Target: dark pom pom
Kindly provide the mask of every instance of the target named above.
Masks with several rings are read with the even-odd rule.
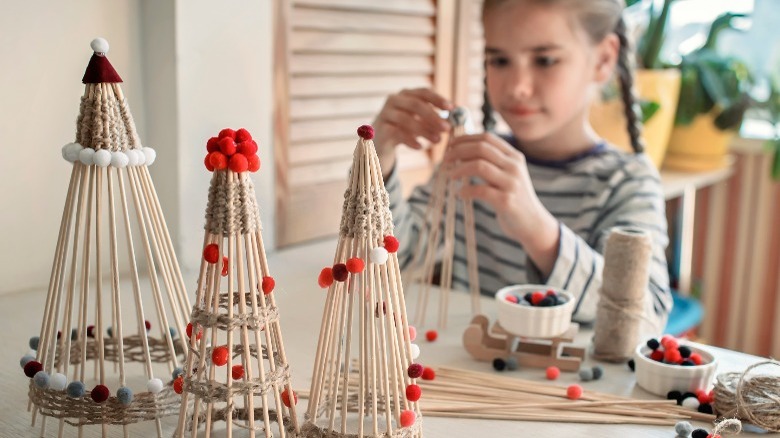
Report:
[[[333,277],[336,281],[343,282],[347,280],[349,272],[346,265],[342,263],[337,263],[339,264],[334,265],[332,269]]]
[[[633,359],[629,359],[627,362],[627,364],[629,368],[632,372],[635,371],[635,360]]]
[[[360,137],[366,140],[368,140],[373,139],[374,135],[374,130],[372,126],[370,125],[363,125],[358,128],[357,132]]]
[[[652,349],[653,350],[657,350],[660,346],[660,342],[656,339],[655,338],[648,340],[647,343],[648,348]]]
[[[492,363],[493,367],[496,371],[503,371],[506,367],[506,361],[502,358],[495,358]]]

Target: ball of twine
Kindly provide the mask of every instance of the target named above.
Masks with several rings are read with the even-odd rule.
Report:
[[[760,375],[747,377],[752,369],[765,365],[771,365],[780,366],[780,362],[773,360],[769,360],[752,365],[743,372],[724,373],[717,376],[714,389],[715,393],[714,407],[718,414],[725,417],[736,417],[772,432],[780,432],[780,376]]]

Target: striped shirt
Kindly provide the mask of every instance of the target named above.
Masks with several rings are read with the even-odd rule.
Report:
[[[558,219],[560,228],[558,255],[550,275],[544,278],[518,242],[503,234],[491,205],[474,200],[474,213],[480,286],[482,294],[493,296],[500,287],[515,284],[541,284],[564,289],[573,294],[577,300],[573,318],[581,323],[595,320],[604,263],[603,255],[606,238],[611,228],[621,226],[641,228],[651,233],[653,243],[650,273],[645,303],[645,316],[657,334],[663,330],[672,305],[665,251],[668,241],[664,198],[658,172],[645,154],[627,154],[604,144],[567,161],[541,162],[527,158],[528,170],[538,198],[551,214]],[[402,243],[398,253],[402,268],[409,264],[416,242],[424,238],[424,215],[431,191],[433,177],[427,184],[416,187],[408,199],[403,199],[402,189],[394,168],[385,183],[389,194],[396,235]],[[468,291],[468,281],[462,203],[457,201],[452,287]]]

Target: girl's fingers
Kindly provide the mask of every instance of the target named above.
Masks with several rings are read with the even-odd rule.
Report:
[[[453,104],[439,94],[428,88],[418,88],[416,89],[412,89],[402,90],[400,94],[406,94],[414,96],[438,108],[446,110],[453,110]]]
[[[440,138],[440,134],[436,131],[424,125],[422,121],[417,118],[411,113],[391,107],[384,110],[382,116],[381,121],[389,125],[402,137],[413,138],[421,136],[433,142],[438,142]]]
[[[460,161],[465,161],[482,159],[490,162],[499,168],[504,170],[508,170],[514,165],[513,158],[506,155],[501,152],[493,145],[480,141],[475,142],[462,142],[451,144],[447,150],[444,157],[444,162],[453,163]]]
[[[511,188],[515,178],[493,163],[484,159],[472,159],[455,163],[450,171],[450,178],[460,178],[477,177],[483,180],[485,184],[505,191]]]
[[[504,191],[497,188],[482,184],[474,185],[468,184],[464,184],[460,189],[458,193],[462,198],[469,199],[478,199],[498,209],[507,204],[508,194]]]

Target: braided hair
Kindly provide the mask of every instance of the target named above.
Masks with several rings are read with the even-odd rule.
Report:
[[[549,5],[564,3],[576,11],[580,22],[592,41],[599,42],[609,34],[614,33],[618,38],[620,43],[616,68],[627,124],[627,129],[634,152],[639,153],[644,152],[644,145],[641,136],[642,131],[641,110],[635,88],[634,71],[632,48],[627,33],[626,24],[622,17],[623,0],[527,0]],[[482,107],[483,115],[483,127],[486,132],[491,132],[495,129],[496,121],[487,93],[487,77],[484,78],[485,90],[483,94],[484,99]],[[486,11],[511,0],[484,0],[482,11],[483,19]]]

